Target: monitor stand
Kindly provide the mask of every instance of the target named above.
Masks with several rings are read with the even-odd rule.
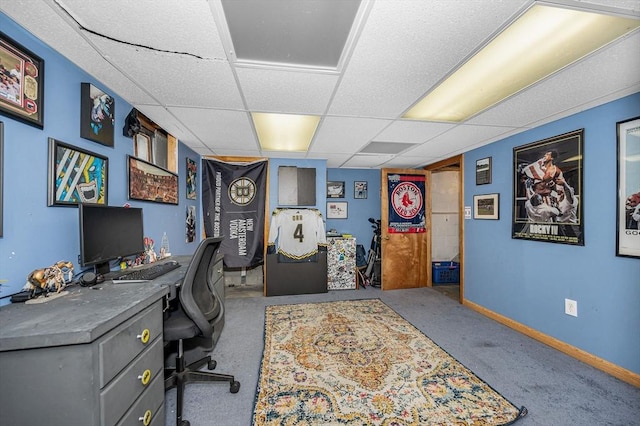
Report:
[[[96,275],[105,275],[109,273],[110,271],[110,263],[108,260],[107,262],[99,263],[95,265],[95,271]]]

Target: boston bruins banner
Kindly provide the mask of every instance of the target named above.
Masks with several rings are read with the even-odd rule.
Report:
[[[224,237],[220,250],[224,255],[224,266],[230,268],[251,268],[263,263],[264,235],[264,219],[266,191],[266,181],[267,161],[262,161],[251,163],[228,163],[216,160],[202,159],[203,172],[202,176],[203,210],[205,233],[207,237]]]

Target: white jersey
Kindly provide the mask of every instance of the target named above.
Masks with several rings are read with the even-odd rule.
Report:
[[[275,246],[277,241],[276,252],[286,257],[293,259],[303,259],[318,253],[318,245],[327,245],[325,230],[321,213],[315,209],[275,209],[272,215],[268,240],[268,246]]]

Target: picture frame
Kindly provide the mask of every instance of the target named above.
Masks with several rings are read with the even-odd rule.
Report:
[[[513,148],[513,205],[512,238],[545,242],[585,246],[583,179],[584,149],[584,129],[578,129],[567,133]]]
[[[108,205],[108,169],[109,161],[107,157],[60,141],[49,137],[48,180],[48,206],[76,206],[80,203],[86,203]]]
[[[486,157],[476,161],[476,185],[480,185],[489,184],[492,182],[492,157]]]
[[[115,98],[101,89],[90,83],[81,83],[81,98],[80,137],[111,147],[115,146],[114,144]]]
[[[194,201],[197,197],[197,163],[193,160],[187,157],[186,160],[186,198]]]
[[[474,201],[474,219],[495,220],[499,220],[499,193],[491,193],[493,194],[474,195],[473,199]]]
[[[354,184],[354,199],[367,199],[368,195],[368,182],[366,181],[355,181]]]
[[[129,200],[137,200],[168,204],[179,205],[178,175],[168,170],[148,162],[132,156],[127,156],[128,186],[128,196]]]
[[[145,161],[151,161],[152,157],[152,143],[151,138],[147,135],[143,133],[136,133],[134,136],[134,156]]]
[[[345,201],[341,202],[333,201],[327,201],[327,219],[348,219],[348,203]]]
[[[10,64],[11,70],[10,85],[0,85],[0,111],[20,121],[38,128],[43,129],[44,125],[44,62],[41,58],[0,31],[0,58],[3,64]]]
[[[617,212],[616,255],[622,257],[629,257],[640,258],[640,188],[638,184],[640,180],[640,141],[640,116],[616,123],[617,137]]]
[[[345,181],[327,181],[327,198],[345,198]]]

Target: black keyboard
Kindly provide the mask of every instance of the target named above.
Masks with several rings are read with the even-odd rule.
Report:
[[[133,281],[152,280],[161,276],[181,266],[178,262],[170,261],[171,262],[159,263],[143,269],[139,269],[128,272],[114,279],[114,281]]]

